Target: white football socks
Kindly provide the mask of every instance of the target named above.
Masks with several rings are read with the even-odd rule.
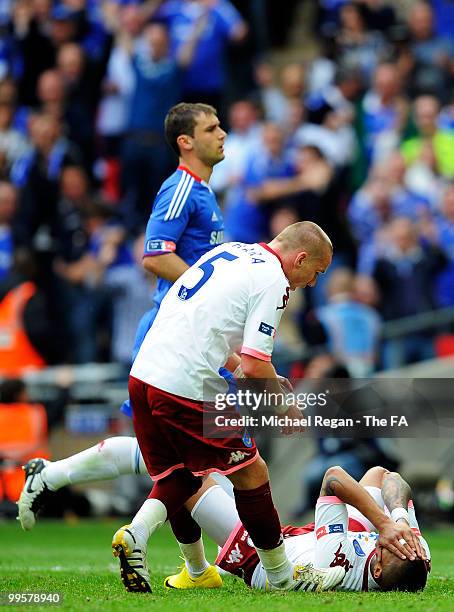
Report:
[[[283,542],[274,549],[267,550],[256,548],[259,557],[263,567],[266,572],[268,580],[272,586],[281,589],[286,587],[293,579],[293,567],[287,557],[285,550],[284,542]]]
[[[146,474],[147,472],[136,438],[124,436],[105,439],[95,446],[62,460],[50,463],[42,472],[43,478],[50,490],[57,490],[67,485],[114,479],[121,475],[132,474]]]
[[[202,537],[197,542],[189,544],[185,544],[178,542],[181,552],[185,560],[186,567],[190,576],[195,578],[201,575],[209,566],[209,562],[206,560]]]
[[[205,533],[220,546],[223,547],[235,525],[240,521],[236,508],[234,499],[227,494],[220,485],[216,485],[206,490],[197,502],[192,509],[191,514],[193,518]]]
[[[145,501],[135,516],[130,525],[132,529],[137,541],[142,548],[146,548],[148,540],[155,531],[164,524],[167,518],[167,511],[165,505],[158,499],[152,498]]]

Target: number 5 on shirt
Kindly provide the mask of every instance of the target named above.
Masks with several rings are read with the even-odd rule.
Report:
[[[223,259],[228,261],[232,261],[239,258],[238,257],[226,251],[224,251],[215,255],[204,262],[199,267],[203,272],[203,277],[197,282],[195,286],[191,288],[185,287],[183,284],[178,291],[178,298],[184,301],[190,299],[211,277],[214,271],[213,261],[214,262],[219,259]]]

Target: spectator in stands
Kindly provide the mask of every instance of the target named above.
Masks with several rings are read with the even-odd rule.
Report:
[[[0,325],[2,342],[0,348],[0,375],[5,376],[14,376],[21,375],[28,370],[41,369],[47,363],[55,362],[56,358],[60,357],[58,331],[51,318],[47,297],[40,287],[39,282],[36,254],[24,249],[18,249],[14,252],[13,265],[9,273],[0,284]]]
[[[219,164],[215,166],[209,185],[217,192],[222,192],[240,183],[243,179],[248,161],[260,147],[261,137],[261,127],[258,119],[257,110],[253,102],[246,100],[240,100],[230,106],[229,113],[229,129],[224,147],[225,159]]]
[[[406,169],[405,176],[405,184],[410,192],[417,193],[429,203],[433,212],[437,212],[439,207],[446,180],[440,175],[432,141],[425,141],[422,145],[419,155],[415,161]]]
[[[254,78],[256,89],[254,96],[261,107],[264,115],[264,119],[268,122],[275,123],[280,123],[285,121],[285,100],[282,91],[278,88],[276,70],[270,61],[265,59],[258,62],[254,68]]]
[[[49,114],[39,113],[30,117],[30,132],[31,140],[34,146],[34,151],[12,177],[18,185],[22,187],[21,198],[17,222],[21,244],[30,246],[40,227],[49,235],[50,229],[56,214],[58,195],[58,183],[61,170],[66,165],[80,160],[80,153],[67,139],[62,136],[62,125],[58,118]],[[40,233],[42,244],[44,234]]]
[[[49,430],[60,424],[71,396],[69,388],[72,383],[72,374],[68,368],[62,368],[53,375],[55,384],[52,390],[52,399],[48,398],[41,404],[34,401],[25,383],[20,378],[6,378],[0,384],[0,515],[12,518],[17,514],[16,502],[23,486],[24,478],[22,466],[38,455],[46,459],[50,458],[48,443]],[[73,515],[88,516],[90,505],[84,495],[73,491],[68,486],[55,493],[48,491],[49,507],[44,510],[44,515],[48,517],[62,517],[67,510]]]
[[[47,427],[49,430],[62,422],[65,414],[65,409],[69,399],[69,387],[72,382],[72,376],[70,368],[64,367],[55,373],[55,387],[56,395],[54,399],[48,399],[43,405],[45,409],[47,418]],[[7,378],[0,383],[0,404],[25,403],[33,403],[29,390],[26,384],[22,379],[16,378]]]
[[[44,71],[53,67],[55,60],[55,49],[49,35],[50,24],[47,17],[35,11],[35,4],[26,0],[20,0],[14,3],[12,18],[12,25],[14,40],[23,63],[22,69],[19,80],[19,100],[21,104],[33,107],[36,103],[36,85],[40,74]]]
[[[418,132],[416,136],[407,139],[402,143],[401,150],[405,158],[407,165],[414,163],[420,156],[425,143],[431,143],[434,151],[437,167],[441,175],[450,178],[454,176],[454,133],[438,128],[438,120],[440,109],[440,103],[436,97],[431,95],[422,95],[415,99],[413,106],[414,119]]]
[[[360,5],[353,2],[347,2],[342,7],[340,11],[340,29],[337,34],[336,41],[338,48],[340,63],[358,67],[361,71],[366,83],[370,83],[374,71],[378,63],[385,55],[387,50],[387,46],[383,37],[380,33],[368,30],[366,21],[364,11]]]
[[[125,224],[133,233],[144,226],[149,214],[149,206],[173,163],[172,156],[164,137],[164,120],[168,109],[181,100],[181,69],[191,61],[198,38],[204,32],[204,23],[198,22],[199,27],[193,31],[193,37],[186,40],[185,45],[179,47],[177,59],[173,59],[170,54],[167,28],[163,24],[153,23],[147,26],[144,33],[144,44],[140,49],[133,49],[130,35],[124,36],[124,44],[130,55],[130,60],[134,75],[134,85],[131,102],[131,112],[128,123],[128,132],[123,144],[121,157],[122,165],[123,215]]]
[[[49,69],[40,74],[37,84],[37,92],[39,107],[40,111],[54,116],[59,120],[64,120],[65,116],[65,91],[63,77],[60,71],[55,69]]]
[[[373,242],[374,234],[395,216],[407,216],[415,220],[421,217],[428,207],[427,201],[422,197],[409,191],[404,185],[405,169],[402,156],[396,151],[388,160],[374,167],[370,170],[368,179],[364,186],[355,193],[349,205],[348,215],[353,234],[361,246]]]
[[[298,130],[303,124],[306,111],[303,100],[298,97],[296,97],[288,100],[288,113],[285,122],[282,124],[286,135],[285,146],[290,157],[293,154],[295,149],[298,148],[298,141],[297,136]]]
[[[292,106],[295,100],[303,102],[305,90],[305,72],[302,64],[295,62],[283,65],[279,73],[279,87],[276,87],[276,81],[275,72],[271,64],[265,61],[258,64],[255,70],[255,77],[256,83],[259,87],[257,95],[263,106],[266,119],[287,128],[289,115],[292,111]]]
[[[21,133],[12,126],[14,114],[14,108],[10,103],[0,103],[0,178],[9,179],[11,169],[15,163],[29,154],[30,150],[29,144]]]
[[[307,123],[303,124],[295,133],[295,140],[302,146],[313,146],[319,149],[332,165],[343,168],[352,162],[356,153],[356,143],[354,131],[351,124],[352,115],[347,115],[342,111],[337,110],[320,98],[318,100],[312,99],[307,102]]]
[[[386,159],[388,155],[400,142],[401,134],[406,122],[408,109],[407,104],[401,92],[402,85],[396,64],[387,62],[378,65],[374,73],[372,87],[366,94],[361,104],[361,113],[360,118],[362,133],[364,140],[366,157],[369,163],[373,163]]]
[[[446,258],[440,250],[429,245],[421,244],[416,226],[409,218],[396,218],[390,223],[388,236],[390,241],[385,254],[376,260],[373,274],[381,293],[382,299],[380,310],[385,321],[389,321],[430,311],[435,307],[434,287],[436,275],[442,270],[446,263]],[[386,341],[383,350],[383,364],[386,369],[396,368],[412,362],[432,358],[433,354],[432,338],[430,332],[422,332],[406,333],[404,337]]]
[[[57,213],[53,228],[54,248],[55,255],[65,262],[70,263],[77,261],[84,255],[88,246],[88,237],[84,225],[84,217],[89,212],[92,201],[88,176],[83,167],[69,165],[62,169],[60,180],[60,196],[57,206]]]
[[[13,259],[14,249],[13,220],[17,210],[17,191],[12,183],[5,181],[0,181],[0,281],[7,277],[11,269]]]
[[[370,29],[380,31],[388,38],[393,38],[392,34],[393,28],[396,24],[396,19],[395,10],[393,4],[390,0],[358,0],[364,11],[365,19],[369,28]]]
[[[80,45],[73,42],[62,44],[57,53],[57,66],[64,84],[65,96],[65,120],[68,130],[68,136],[79,148],[82,153],[84,164],[87,170],[91,172],[94,159],[94,126],[95,114],[100,96],[101,82],[104,74],[108,56],[108,49],[106,49],[106,55],[96,62],[85,56],[83,49]]]
[[[119,8],[119,16],[115,15],[112,28],[116,35],[108,62],[105,76],[101,86],[102,94],[96,121],[96,128],[100,138],[98,154],[104,161],[103,176],[106,194],[110,200],[118,200],[120,196],[119,173],[120,173],[119,160],[122,140],[126,133],[130,113],[132,93],[134,86],[134,73],[130,60],[128,51],[122,43],[124,32],[131,40],[131,47],[136,48],[139,43],[144,23],[142,11],[138,4],[127,4]]]
[[[359,274],[355,274],[353,294],[356,301],[377,310],[380,300],[379,289],[374,279],[370,276]]]
[[[338,112],[343,114],[346,121],[352,122],[355,117],[355,104],[360,98],[362,87],[362,81],[360,73],[356,68],[347,66],[336,69],[329,80],[321,86],[311,85],[309,91],[309,99],[313,96],[320,99],[324,103]]]
[[[411,35],[411,49],[415,60],[415,64],[412,74],[412,89],[415,94],[430,93],[435,95],[442,101],[446,101],[446,96],[452,84],[452,75],[454,67],[454,44],[451,37],[443,37],[436,34],[434,27],[434,21],[433,8],[429,2],[418,0],[410,9],[408,23]]]
[[[439,214],[434,219],[428,218],[426,223],[424,223],[422,229],[423,237],[431,243],[436,245],[442,249],[448,260],[446,265],[436,278],[436,284],[435,291],[437,306],[444,307],[454,306],[454,183],[450,182],[446,187],[442,196]]]
[[[185,66],[182,83],[182,98],[187,102],[202,102],[210,104],[219,110],[223,110],[223,89],[225,85],[226,77],[224,65],[226,48],[229,42],[241,42],[247,34],[247,26],[233,5],[227,0],[194,0],[190,2],[183,0],[165,1],[153,16],[156,19],[164,21],[169,27],[171,50],[173,57],[178,57],[184,47],[196,39],[194,52],[189,62]],[[203,24],[203,32],[198,33],[201,23]]]
[[[400,151],[396,150],[390,152],[384,165],[384,172],[389,183],[392,210],[394,216],[406,216],[416,221],[422,218],[423,215],[430,214],[430,202],[421,194],[408,188],[406,184],[406,172],[405,159]]]
[[[286,178],[294,175],[293,165],[288,161],[284,148],[284,133],[281,127],[275,124],[268,123],[263,126],[261,147],[253,151],[248,161],[245,175],[242,182],[227,194],[225,205],[225,221],[226,233],[229,240],[238,240],[246,242],[258,242],[267,238],[269,234],[269,218],[276,206],[276,198],[281,198],[281,194],[276,195],[268,190],[264,189],[264,185],[268,180]]]
[[[18,89],[15,81],[12,78],[8,77],[0,81],[0,102],[12,106],[14,109],[13,127],[26,137],[28,132],[28,123],[29,109],[26,107],[17,105],[18,99]]]
[[[355,296],[355,277],[353,272],[347,268],[337,268],[332,273],[327,284],[328,303],[316,309],[315,315],[325,329],[328,342],[327,348],[332,355],[341,362],[345,364],[352,377],[367,377],[376,369],[379,353],[379,343],[381,331],[381,319],[375,309],[358,301]]]
[[[84,245],[75,244],[71,250],[56,260],[54,266],[56,272],[65,282],[65,295],[68,306],[67,319],[68,329],[71,339],[70,361],[78,364],[95,361],[108,351],[105,340],[110,330],[111,313],[110,302],[106,289],[101,283],[105,271],[109,267],[131,262],[131,256],[128,248],[124,243],[125,231],[114,219],[110,210],[101,202],[92,199],[84,215]]]
[[[303,99],[305,91],[305,72],[302,63],[291,63],[283,66],[280,75],[280,81],[281,89],[284,99],[290,100],[296,98]]]

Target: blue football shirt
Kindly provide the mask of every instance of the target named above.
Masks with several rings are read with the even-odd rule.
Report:
[[[144,257],[159,255],[166,253],[175,253],[190,266],[196,262],[202,255],[224,241],[224,221],[214,193],[207,183],[183,166],[179,166],[175,172],[164,182],[155,199],[152,211],[146,230]],[[158,306],[173,283],[159,277],[153,302]]]

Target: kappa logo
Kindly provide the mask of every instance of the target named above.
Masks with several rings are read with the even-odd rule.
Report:
[[[228,464],[237,463],[243,460],[245,457],[250,455],[250,453],[243,451],[240,450],[236,451],[232,451],[231,454]]]
[[[230,551],[228,558],[226,559],[226,563],[233,564],[239,563],[243,558],[243,554],[241,552],[239,548],[239,545],[240,544],[236,543],[234,548]]]

